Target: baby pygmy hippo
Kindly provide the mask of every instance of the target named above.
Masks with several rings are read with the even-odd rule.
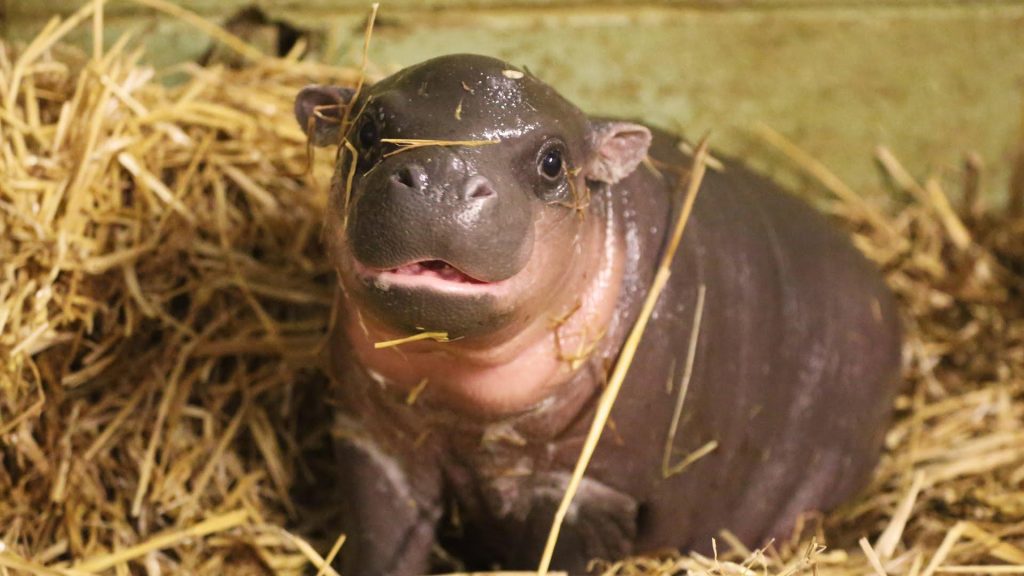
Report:
[[[494,58],[454,54],[412,66],[359,92],[332,86],[308,86],[297,96],[296,117],[316,145],[342,145],[326,218],[326,241],[338,279],[339,314],[328,353],[342,405],[336,426],[341,467],[339,496],[346,521],[342,573],[361,576],[425,575],[440,532],[471,567],[535,568],[600,393],[647,293],[683,197],[680,185],[691,162],[675,137],[635,123],[589,117],[529,72]],[[706,548],[721,529],[729,529],[750,546],[788,532],[801,512],[830,509],[864,485],[877,459],[899,373],[900,334],[894,300],[869,262],[818,212],[737,164],[708,172],[663,292],[558,541],[552,568],[585,575],[588,561],[668,548]],[[446,332],[449,341],[419,340],[390,348],[375,345],[423,332]]]

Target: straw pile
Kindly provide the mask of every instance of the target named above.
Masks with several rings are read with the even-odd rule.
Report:
[[[243,67],[181,66],[186,82],[168,89],[125,40],[87,56],[59,45],[63,33],[90,20],[101,30],[101,13],[88,6],[67,22],[55,22],[27,47],[0,47],[0,574],[267,574],[334,573],[323,561],[341,544],[326,505],[312,510],[294,494],[328,490],[328,388],[314,362],[329,319],[333,274],[323,259],[318,237],[332,158],[323,153],[310,169],[304,136],[290,117],[293,94],[310,81],[354,84],[359,73],[303,61],[301,44],[286,58],[266,57],[210,25],[195,21],[245,58]],[[884,149],[878,155],[894,187],[894,202],[884,209],[865,202],[812,160],[773,132],[763,136],[809,173],[816,198],[855,234],[858,245],[882,266],[904,305],[908,333],[906,387],[875,483],[859,501],[824,518],[809,518],[804,531],[763,551],[746,550],[725,533],[717,543],[718,558],[661,555],[606,567],[610,575],[672,574],[684,569],[723,574],[932,574],[955,572],[1024,572],[1024,218],[979,207],[977,170],[967,170],[964,207],[954,210],[936,179],[916,183]]]
[[[132,561],[149,571],[219,573],[239,555],[279,571],[299,573],[308,558],[294,540],[276,528],[299,516],[288,492],[297,474],[312,475],[299,461],[300,442],[320,434],[314,412],[322,386],[313,363],[330,314],[332,275],[321,257],[318,236],[325,197],[309,176],[305,137],[290,115],[295,91],[312,78],[350,84],[356,73],[265,57],[242,69],[183,67],[187,82],[168,90],[124,40],[90,58],[57,45],[60,35],[89,15],[91,5],[68,23],[50,25],[30,46],[0,48],[0,215],[0,538],[7,549],[0,566],[69,568],[88,574]],[[328,179],[330,158],[323,157],[316,179]]]

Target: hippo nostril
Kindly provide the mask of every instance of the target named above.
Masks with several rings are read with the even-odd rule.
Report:
[[[416,188],[414,177],[411,169],[407,166],[403,166],[397,169],[392,176],[392,180],[408,188]]]
[[[472,191],[469,197],[475,199],[489,197],[495,195],[495,192],[492,187],[488,185],[479,186]]]
[[[482,199],[491,197],[496,195],[496,191],[491,183],[487,178],[478,175],[471,178],[467,182],[464,189],[464,197],[467,199]]]

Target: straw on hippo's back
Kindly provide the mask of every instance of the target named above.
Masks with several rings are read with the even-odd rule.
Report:
[[[297,117],[319,145],[338,144],[344,135],[357,153],[341,155],[327,219],[329,254],[338,271],[341,314],[327,359],[343,400],[336,427],[348,542],[343,553],[346,573],[364,575],[425,574],[441,518],[456,509],[463,534],[452,543],[472,566],[536,567],[550,523],[590,422],[596,397],[647,292],[678,203],[677,177],[689,164],[675,138],[632,123],[590,119],[540,80],[500,60],[461,54],[438,58],[399,72],[355,96],[351,90],[322,86],[305,88],[296,101]],[[670,547],[706,547],[713,535],[727,527],[753,546],[788,529],[802,511],[830,508],[863,485],[877,458],[898,374],[899,331],[893,299],[867,261],[818,213],[737,164],[727,163],[724,170],[708,172],[666,288],[646,333],[557,547],[553,566],[582,575],[588,560]],[[686,395],[675,436],[669,436],[696,317],[701,318]],[[420,341],[377,350],[374,344],[424,331],[446,331],[451,342]],[[700,449],[708,453],[681,471],[672,466]],[[356,119],[340,134],[343,105]],[[702,314],[695,314],[700,292],[704,294]]]

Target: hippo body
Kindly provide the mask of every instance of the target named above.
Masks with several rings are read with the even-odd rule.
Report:
[[[307,87],[297,100],[297,116],[319,144],[340,142],[339,122],[323,122],[334,103],[375,119],[369,128],[356,117],[347,137],[357,157],[341,155],[327,225],[328,244],[339,273],[340,310],[327,360],[341,399],[336,431],[346,533],[343,564],[345,574],[406,576],[429,573],[431,552],[440,539],[474,568],[534,569],[593,415],[596,400],[640,310],[680,206],[689,159],[676,137],[630,123],[587,118],[540,81],[506,63],[485,57],[460,55],[438,58],[405,70],[357,95],[332,87]],[[821,214],[735,162],[725,162],[723,169],[708,171],[662,294],[556,547],[552,568],[585,575],[588,561],[664,549],[705,549],[723,528],[752,547],[788,533],[801,513],[830,509],[864,486],[878,457],[898,377],[900,334],[894,300],[871,265]],[[423,341],[377,350],[373,343],[425,330],[449,332],[450,342]],[[492,144],[422,146],[396,152],[386,138],[497,142]],[[352,169],[352,193],[343,192]]]

